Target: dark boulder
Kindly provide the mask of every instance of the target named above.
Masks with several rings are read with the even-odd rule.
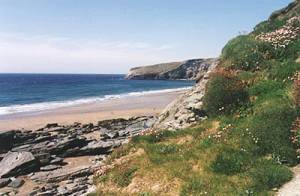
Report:
[[[15,131],[0,131],[0,153],[5,153],[9,151],[13,146],[14,143]]]

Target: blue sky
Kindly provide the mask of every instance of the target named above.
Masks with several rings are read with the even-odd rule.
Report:
[[[271,12],[287,5],[292,0],[253,0],[249,1],[243,0],[176,0],[0,0],[0,73],[8,72],[29,73],[126,73],[130,67],[149,64],[197,58],[214,57],[219,55],[222,48],[228,40],[242,32],[248,32],[259,22],[267,19]]]

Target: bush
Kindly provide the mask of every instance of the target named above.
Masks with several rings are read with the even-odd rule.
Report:
[[[235,149],[226,149],[217,156],[215,160],[212,164],[211,166],[214,172],[230,175],[242,172],[243,171],[247,168],[247,166],[250,162],[250,157],[246,152],[234,150]]]
[[[282,89],[283,87],[283,85],[281,81],[267,80],[263,80],[258,82],[257,83],[249,88],[249,92],[250,96],[258,96],[271,95],[267,93],[272,93],[276,92]]]
[[[286,163],[293,164],[297,162],[295,149],[294,150],[290,140],[291,134],[290,130],[291,126],[297,115],[297,111],[290,102],[290,100],[281,98],[275,98],[271,99],[269,98],[276,95],[271,94],[266,100],[265,102],[261,101],[261,102],[255,109],[253,117],[249,119],[248,126],[249,129],[253,134],[252,138],[253,146],[257,146],[259,148],[255,148],[256,153],[263,155],[268,154],[272,154],[279,159],[280,162]]]
[[[292,172],[286,166],[280,165],[277,164],[272,161],[266,160],[261,160],[256,166],[250,173],[252,180],[254,183],[254,189],[259,190],[257,191],[273,189],[272,188],[281,186],[292,178]]]
[[[215,73],[212,77],[207,86],[206,91],[204,98],[203,103],[204,108],[208,114],[208,115],[215,116],[219,114],[226,114],[230,113],[240,105],[248,100],[248,95],[245,89],[243,84],[237,77],[223,74],[219,73]]]
[[[296,63],[295,61],[289,60],[290,61],[286,61],[278,63],[273,63],[269,70],[269,78],[283,81],[283,80],[287,80],[291,81],[291,80],[295,75],[298,70],[300,70],[300,63]]]
[[[236,69],[247,70],[245,71],[251,70],[255,70],[266,60],[271,58],[273,48],[272,47],[269,43],[258,41],[253,37],[248,35],[242,35],[244,36],[239,36],[236,38],[228,42],[222,51],[222,58],[230,62],[230,64],[226,66]]]

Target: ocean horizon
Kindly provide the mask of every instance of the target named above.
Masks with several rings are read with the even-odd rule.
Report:
[[[21,73],[0,73],[0,116],[23,113],[36,112],[52,109],[83,104],[99,102],[106,100],[132,96],[139,96],[149,94],[164,92],[169,92],[187,89],[191,87],[194,83],[193,81],[175,80],[171,81],[163,80],[130,80],[124,79],[125,74],[67,74],[63,73],[59,74],[33,73],[19,74]]]

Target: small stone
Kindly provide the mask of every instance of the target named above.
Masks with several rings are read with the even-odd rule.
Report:
[[[103,136],[104,139],[113,139],[118,137],[119,135],[119,133],[117,132],[110,132],[108,133],[104,133]]]
[[[65,195],[69,192],[68,191],[65,187],[58,187],[57,190],[58,194],[61,195]]]
[[[51,164],[61,164],[62,163],[64,159],[59,157],[57,157],[50,161]]]
[[[17,188],[21,187],[21,186],[26,182],[22,179],[11,178],[11,182],[7,185],[8,187]]]

